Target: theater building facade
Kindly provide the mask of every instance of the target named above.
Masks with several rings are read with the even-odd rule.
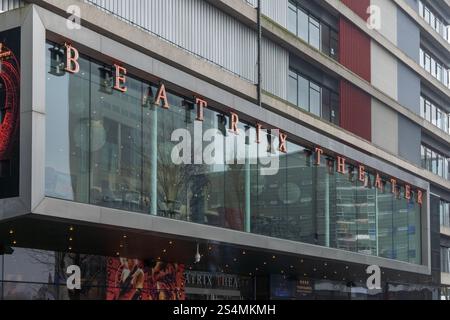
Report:
[[[354,117],[356,132],[344,126],[346,95],[364,104],[344,83],[322,76],[329,89],[309,79],[308,110],[297,111],[305,74],[286,69],[286,87],[295,78],[295,95],[291,89],[284,99],[275,98],[265,89],[191,53],[126,20],[118,18],[94,1],[26,1],[0,14],[0,299],[196,300],[201,299],[439,299],[444,291],[435,275],[433,237],[436,193],[449,194],[448,183],[364,137],[365,124],[369,121],[372,133],[385,130],[385,120],[363,112]],[[324,23],[319,55],[328,61],[336,60],[332,36],[328,48],[324,44]],[[66,17],[69,4],[81,7],[81,27]],[[259,11],[243,1],[235,1],[251,13]],[[380,278],[376,288],[368,286],[373,273]],[[303,60],[293,58],[289,65],[301,65]],[[399,139],[398,144],[410,145],[408,138]],[[215,46],[206,41],[199,46]],[[340,22],[340,33],[347,27]],[[316,116],[314,106],[321,109]]]

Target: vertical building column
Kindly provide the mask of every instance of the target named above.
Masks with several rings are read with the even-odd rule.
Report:
[[[325,175],[325,243],[326,247],[330,247],[330,174],[327,172]]]
[[[245,153],[245,164],[244,168],[245,174],[245,219],[244,226],[245,232],[251,233],[251,167],[250,154],[249,135],[246,136]],[[249,132],[249,130],[246,131]]]
[[[157,178],[158,168],[158,129],[158,106],[154,103],[151,108],[154,110],[151,110],[153,115],[152,117],[151,154],[151,203],[150,214],[157,216],[157,211],[158,205],[157,207],[158,199],[157,200],[158,192]]]

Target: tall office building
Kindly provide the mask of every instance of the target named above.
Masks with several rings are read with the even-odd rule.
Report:
[[[146,300],[257,299],[450,299],[450,74],[450,0],[61,0],[0,0],[0,299],[135,299]]]

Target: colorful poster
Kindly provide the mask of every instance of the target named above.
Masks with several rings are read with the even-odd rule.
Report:
[[[173,263],[167,263],[159,261],[155,262],[145,262],[139,259],[119,258],[108,258],[107,263],[107,300],[185,300],[184,279],[184,265]]]
[[[20,88],[20,28],[0,32],[0,198],[18,197],[19,189],[19,148]]]

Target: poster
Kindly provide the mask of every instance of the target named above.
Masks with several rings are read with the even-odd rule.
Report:
[[[108,258],[107,263],[107,300],[185,300],[184,279],[184,265],[175,263],[168,263],[159,261],[149,262],[137,259],[121,258]]]
[[[5,198],[17,197],[19,193],[19,131],[20,106],[20,28],[0,32],[0,199]]]

